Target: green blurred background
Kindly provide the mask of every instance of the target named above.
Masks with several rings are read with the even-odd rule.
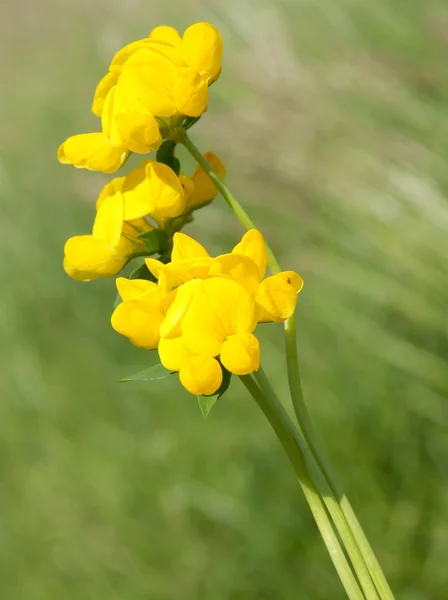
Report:
[[[209,112],[191,133],[203,150],[214,150],[228,166],[230,186],[247,207],[280,256],[284,267],[299,270],[306,282],[298,306],[298,330],[304,387],[312,416],[398,598],[405,600],[446,599],[448,582],[447,390],[448,122],[448,9],[445,0],[312,0],[175,0],[166,4],[150,0],[4,0],[0,8],[1,111],[0,312],[1,358],[0,401],[0,596],[6,600],[98,600],[168,600],[343,599],[343,593],[292,472],[266,422],[236,380],[205,423],[194,398],[185,393],[174,378],[149,385],[115,383],[117,379],[142,368],[153,359],[113,332],[109,320],[115,295],[113,280],[83,284],[69,280],[60,267],[65,238],[90,231],[96,196],[108,177],[58,165],[55,151],[64,137],[98,127],[89,110],[93,90],[115,49],[164,22],[182,28],[199,19],[219,26],[227,44],[222,77],[213,88]],[[220,198],[188,229],[213,252],[229,250],[243,232]],[[281,325],[262,328],[263,362],[285,399],[286,395]]]

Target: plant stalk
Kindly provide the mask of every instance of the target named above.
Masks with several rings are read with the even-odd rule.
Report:
[[[257,404],[269,422],[289,459],[295,471],[304,494],[309,505],[321,535],[346,592],[350,600],[364,600],[364,596],[360,589],[333,528],[321,498],[314,485],[308,473],[303,456],[295,439],[294,428],[282,405],[273,398],[268,397],[263,393],[250,375],[240,376],[242,382]]]

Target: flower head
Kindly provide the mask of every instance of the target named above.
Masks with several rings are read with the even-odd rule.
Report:
[[[201,244],[185,234],[175,233],[171,261],[166,264],[157,259],[147,258],[146,264],[158,283],[150,285],[153,295],[158,288],[161,318],[144,316],[152,312],[143,307],[141,300],[133,308],[132,324],[127,330],[123,325],[114,327],[133,341],[135,337],[135,331],[146,332],[149,328],[158,327],[158,350],[162,364],[169,370],[179,372],[180,381],[189,392],[196,394],[214,394],[223,380],[222,367],[237,375],[245,375],[257,370],[260,362],[260,345],[253,332],[259,322],[284,320],[291,315],[303,282],[299,275],[291,271],[264,278],[266,269],[266,252],[263,236],[256,230],[250,230],[231,253],[212,258]]]
[[[124,221],[124,201],[121,189],[123,178],[119,178],[107,185],[102,192],[97,202],[97,212],[93,227],[92,234],[72,237],[65,244],[63,266],[68,275],[75,279],[87,281],[102,277],[110,277],[118,273],[133,255],[144,249],[142,243],[137,237],[139,233],[150,230],[151,226],[142,219]]]

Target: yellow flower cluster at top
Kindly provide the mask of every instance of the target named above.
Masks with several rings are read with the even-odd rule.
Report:
[[[220,388],[223,378],[222,366],[232,374],[245,375],[257,370],[260,363],[260,348],[258,340],[253,333],[258,323],[283,321],[291,316],[295,308],[297,296],[303,285],[303,279],[294,271],[287,271],[265,278],[266,264],[266,250],[262,234],[255,229],[248,231],[230,253],[212,258],[201,244],[182,233],[175,233],[171,262],[165,264],[156,259],[147,258],[145,263],[157,281],[117,278],[117,287],[122,300],[112,315],[112,325],[116,331],[128,337],[134,345],[147,349],[158,349],[161,362],[169,371],[178,371],[181,383],[189,392],[199,395],[212,395]]]
[[[174,153],[179,130],[189,127],[207,109],[208,87],[220,75],[223,47],[221,35],[215,27],[207,23],[196,23],[188,28],[182,37],[173,27],[157,26],[147,38],[130,43],[116,53],[110,64],[108,72],[99,83],[95,92],[92,107],[94,114],[101,118],[102,131],[76,135],[67,139],[58,149],[59,162],[77,167],[109,173],[119,170],[131,153],[145,154],[158,148],[157,160],[144,160],[139,167],[107,184],[101,192],[96,205],[97,210],[92,233],[70,238],[65,246],[64,268],[71,277],[84,281],[116,275],[133,257],[146,254],[148,249],[144,241],[155,227],[162,232],[168,249],[172,242],[172,234],[192,219],[192,213],[210,202],[217,194],[217,188],[199,166],[191,178],[180,171],[180,164]],[[225,175],[225,167],[216,155],[207,152],[204,156],[222,179]]]
[[[156,160],[144,159],[139,166],[105,184],[96,203],[96,214],[91,234],[71,237],[64,246],[64,270],[73,278],[84,281],[117,275],[134,257],[147,256],[137,278],[118,277],[117,285],[122,301],[112,315],[112,326],[137,346],[150,350],[158,349],[161,362],[168,371],[178,372],[183,387],[195,395],[215,394],[223,382],[223,371],[243,376],[258,369],[260,360],[259,343],[253,332],[259,322],[284,321],[292,314],[303,282],[300,276],[290,271],[265,278],[266,250],[262,234],[252,229],[230,253],[212,258],[198,242],[179,232],[193,217],[194,211],[209,204],[219,191],[200,165],[191,177],[181,171],[179,159],[175,155],[176,144],[207,108],[209,87],[220,75],[223,50],[222,38],[216,28],[208,23],[196,23],[188,28],[181,37],[174,28],[163,26],[155,28],[147,38],[128,44],[116,54],[95,92],[92,109],[101,120],[101,132],[81,134],[68,138],[58,149],[59,162],[111,174],[121,168],[131,153],[144,154],[157,149]],[[225,178],[225,168],[217,156],[207,152],[204,157],[220,179]]]
[[[166,26],[156,27],[147,38],[130,43],[123,48],[113,57],[108,72],[97,86],[91,110],[101,119],[101,132],[76,135],[66,140],[58,149],[59,162],[111,174],[122,166],[130,152],[145,154],[161,146],[163,138],[175,135],[176,128],[181,127],[186,117],[197,118],[206,110],[208,102],[208,87],[219,77],[223,52],[223,43],[220,33],[213,25],[206,23],[196,23],[189,27],[181,38],[174,28]]]

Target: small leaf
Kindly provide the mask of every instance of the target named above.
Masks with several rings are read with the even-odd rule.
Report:
[[[168,241],[165,235],[161,230],[157,229],[152,229],[151,231],[147,231],[142,233],[138,235],[138,238],[144,242],[145,250],[148,254],[162,254],[168,247]]]
[[[147,267],[145,263],[143,263],[129,275],[129,279],[143,279],[151,281],[157,283],[157,280],[152,274]]]
[[[198,400],[199,406],[204,417],[206,418],[215,404],[217,400],[221,398],[227,390],[230,384],[232,374],[226,369],[221,365],[223,373],[223,379],[221,385],[217,391],[213,395],[205,396],[197,396]]]
[[[216,402],[218,398],[217,394],[212,396],[197,396],[199,407],[205,419],[207,417]]]
[[[162,364],[158,363],[142,371],[119,380],[119,382],[142,381],[150,381],[163,379],[173,374],[173,372],[165,368]]]
[[[183,128],[186,130],[190,129],[194,124],[198,122],[201,117],[200,116],[198,117],[188,117],[184,120],[183,124]]]
[[[169,140],[165,140],[158,150],[156,156],[157,161],[166,165],[174,171],[176,175],[179,175],[181,166],[178,158],[174,154],[176,146],[176,142]]]

